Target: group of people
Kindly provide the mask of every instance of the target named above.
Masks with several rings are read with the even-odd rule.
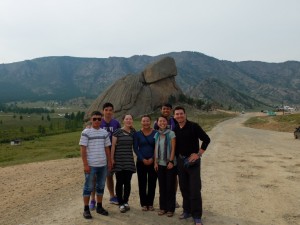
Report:
[[[129,201],[131,189],[131,181],[133,173],[137,172],[140,201],[142,211],[154,211],[154,202],[157,179],[159,186],[159,208],[158,215],[166,215],[171,218],[174,214],[176,205],[176,194],[178,182],[183,199],[183,212],[178,219],[186,219],[193,216],[195,225],[203,225],[201,220],[202,214],[201,181],[200,173],[201,157],[210,142],[210,138],[198,124],[187,120],[185,109],[180,106],[175,107],[172,117],[172,105],[164,104],[161,109],[161,114],[154,123],[154,128],[150,127],[152,123],[150,115],[142,115],[141,120],[141,129],[137,132],[133,127],[133,117],[129,114],[122,116],[122,126],[113,117],[114,106],[110,103],[104,103],[103,108],[103,114],[98,111],[91,112],[90,125],[83,130],[80,138],[81,154],[84,168],[85,180],[83,191],[84,211],[82,216],[87,219],[93,218],[89,210],[96,209],[97,213],[107,216],[108,212],[102,206],[103,195],[106,181],[110,196],[110,202],[119,205],[120,212],[124,213],[130,210]],[[116,183],[114,191],[113,173],[116,177]],[[133,151],[137,155],[135,163]],[[198,140],[202,141],[201,146]]]

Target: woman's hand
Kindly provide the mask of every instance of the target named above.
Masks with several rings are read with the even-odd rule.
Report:
[[[173,163],[169,161],[167,165],[167,169],[172,169],[174,167]]]
[[[156,161],[154,164],[154,168],[157,173],[158,170],[158,163]]]
[[[113,159],[111,159],[111,167],[113,168],[115,164],[115,160]]]
[[[153,159],[152,158],[150,159],[143,159],[143,161],[144,165],[148,166],[153,164]]]

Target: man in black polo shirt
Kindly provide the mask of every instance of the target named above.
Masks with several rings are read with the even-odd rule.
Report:
[[[201,157],[207,148],[210,142],[210,138],[200,126],[196,123],[189,121],[186,116],[185,110],[183,107],[177,106],[174,110],[174,118],[178,123],[176,126],[174,131],[176,135],[176,150],[175,150],[178,161],[179,184],[183,199],[183,212],[179,218],[184,219],[188,218],[192,216],[196,225],[203,225],[201,220],[202,214],[201,182],[200,171],[201,161]],[[201,147],[200,148],[199,139],[202,141]]]

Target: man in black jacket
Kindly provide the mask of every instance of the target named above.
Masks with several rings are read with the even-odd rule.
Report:
[[[184,219],[188,218],[192,216],[196,225],[203,225],[201,220],[202,214],[201,182],[200,170],[201,162],[201,157],[207,148],[210,142],[210,138],[200,126],[196,123],[189,121],[186,116],[185,110],[183,107],[177,106],[174,110],[174,117],[178,123],[176,126],[174,131],[176,135],[176,154],[178,161],[179,184],[183,199],[183,212],[180,216],[180,219]],[[201,147],[200,148],[199,139],[202,141]]]

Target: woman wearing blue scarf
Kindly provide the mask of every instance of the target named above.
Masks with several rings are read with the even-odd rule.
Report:
[[[158,132],[154,135],[155,143],[155,161],[154,166],[156,171],[158,172],[159,190],[160,195],[159,200],[160,210],[157,215],[162,215],[167,214],[168,217],[172,217],[174,213],[175,209],[175,198],[176,194],[175,190],[176,172],[176,166],[177,164],[175,156],[175,133],[169,129],[167,129],[168,120],[164,116],[160,116],[157,120],[157,124],[159,128]]]

